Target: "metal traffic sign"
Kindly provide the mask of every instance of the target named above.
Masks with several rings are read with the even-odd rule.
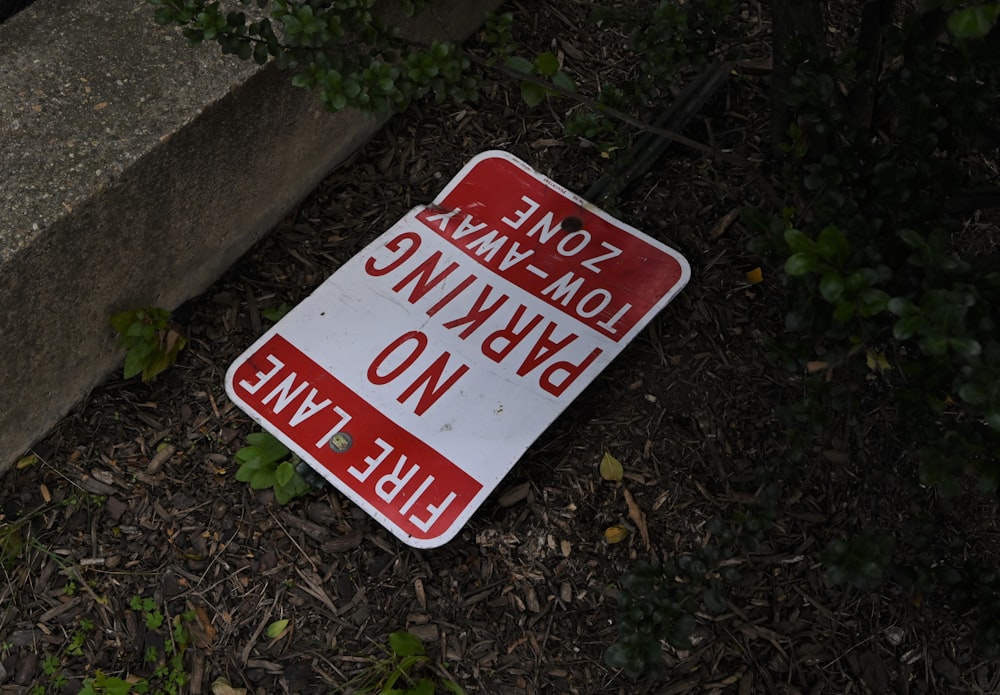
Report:
[[[231,399],[320,474],[404,542],[415,547],[437,547],[453,537],[542,431],[685,285],[691,271],[682,255],[601,211],[503,151],[488,151],[473,158],[430,205],[415,208],[337,271],[242,354],[227,371],[226,388]]]

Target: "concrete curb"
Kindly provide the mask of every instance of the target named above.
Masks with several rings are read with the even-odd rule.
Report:
[[[0,26],[0,475],[122,361],[107,319],[114,312],[149,305],[171,309],[202,292],[332,170],[380,128],[383,122],[351,112],[325,113],[311,94],[290,85],[287,74],[221,56],[214,45],[191,50],[175,30],[154,25],[150,6],[134,0],[41,0]],[[500,0],[440,0],[433,11],[407,26],[407,33],[420,40],[467,37]]]

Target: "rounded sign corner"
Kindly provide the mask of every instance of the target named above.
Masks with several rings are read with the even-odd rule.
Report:
[[[405,544],[416,549],[423,550],[432,550],[441,547],[453,539],[465,524],[468,519],[458,519],[449,526],[444,532],[432,537],[424,538],[405,534],[405,532],[395,533],[396,537]],[[394,526],[393,531],[402,530]]]
[[[234,361],[227,370],[224,379],[224,386],[226,393],[230,400],[238,404],[243,409],[243,401],[235,391],[235,375],[242,363],[242,354],[241,358]]]
[[[540,173],[533,167],[523,160],[509,152],[497,149],[483,151],[477,155],[469,162],[468,169],[470,170],[479,164],[495,160],[499,160],[515,167],[528,176],[536,183],[546,186],[563,188],[556,183]]]
[[[497,163],[502,162],[516,169],[542,185],[554,185],[529,165],[514,155],[506,151],[497,149],[491,149],[479,153],[471,158],[455,176],[450,180],[432,202],[439,205],[443,203],[455,188],[469,180],[489,179],[499,176],[503,176],[502,172],[496,172],[491,168],[491,164],[495,167]],[[478,174],[473,175],[477,170],[481,170]],[[479,169],[485,165],[485,170]]]
[[[680,275],[677,280],[671,296],[677,293],[687,285],[691,276],[691,268],[687,258],[678,252],[674,252],[675,259],[680,267]]]
[[[507,161],[511,161],[525,166],[522,160],[519,159],[507,151],[498,149],[493,149],[489,150],[486,150],[475,155],[466,165],[473,165],[482,161],[490,159],[503,159]]]

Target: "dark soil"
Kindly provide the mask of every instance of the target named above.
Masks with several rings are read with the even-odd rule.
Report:
[[[920,509],[948,511],[933,493],[907,483],[916,473],[903,445],[884,432],[878,402],[790,467],[776,409],[801,397],[802,371],[784,371],[769,359],[763,340],[783,333],[780,271],[765,266],[761,284],[750,284],[746,274],[761,262],[746,250],[750,234],[733,213],[744,206],[772,206],[765,174],[674,146],[620,201],[618,217],[684,253],[693,268],[691,284],[535,443],[455,540],[436,550],[407,548],[332,488],[281,505],[234,479],[234,457],[253,425],[226,397],[222,379],[230,363],[270,325],[262,311],[297,302],[414,205],[427,202],[475,153],[505,149],[572,190],[583,193],[603,171],[604,159],[563,133],[564,101],[528,110],[510,85],[495,85],[474,106],[417,106],[396,118],[206,293],[174,312],[190,342],[177,364],[150,384],[111,378],[33,449],[37,459],[0,480],[0,522],[18,529],[7,537],[0,590],[0,693],[78,693],[84,676],[154,677],[170,641],[167,626],[180,614],[191,640],[182,659],[186,693],[209,693],[220,676],[251,693],[340,693],[398,629],[414,632],[467,693],[1000,693],[1000,667],[980,655],[968,616],[954,615],[942,597],[917,595],[888,581],[873,593],[830,584],[817,557],[831,539],[859,529],[893,524]],[[699,613],[691,650],[664,647],[666,679],[634,682],[604,664],[603,651],[617,638],[616,588],[639,560],[662,560],[710,542],[706,524],[752,508],[764,471],[782,471],[778,510],[759,547],[728,561],[739,570],[722,614]],[[625,38],[586,27],[586,2],[513,4],[517,25],[535,50],[557,50],[580,83],[612,78]],[[766,158],[767,75],[756,69],[734,75],[685,134],[745,158]],[[941,541],[995,549],[996,504],[982,502],[966,515],[950,513]],[[602,481],[597,466],[606,451],[623,462],[624,483]],[[626,488],[644,514],[651,540],[647,548],[625,501]],[[165,621],[159,627],[130,605],[135,597],[149,597]],[[634,530],[625,541],[609,545],[603,531],[616,523]],[[763,31],[767,19],[750,3],[745,18]],[[265,632],[279,618],[290,621],[284,634],[272,639]]]

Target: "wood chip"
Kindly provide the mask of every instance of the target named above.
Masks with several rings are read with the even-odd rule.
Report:
[[[537,593],[531,584],[525,586],[523,590],[525,595],[525,605],[529,611],[536,613],[540,612],[541,608]]]
[[[560,598],[563,602],[569,604],[572,600],[572,585],[568,582],[562,582],[560,586]]]
[[[334,553],[342,553],[356,548],[360,546],[364,537],[363,532],[359,529],[354,528],[341,535],[323,543],[322,548],[324,551]]]
[[[742,208],[736,207],[729,211],[714,224],[708,235],[709,240],[716,240],[724,234],[735,221],[738,217]]]
[[[280,516],[282,522],[303,532],[311,539],[322,543],[330,538],[331,533],[327,528],[309,520],[288,512],[282,512]]]
[[[410,626],[408,631],[420,639],[426,645],[433,644],[438,641],[439,635],[439,629],[437,625],[432,623]]]
[[[109,496],[114,494],[119,491],[113,486],[89,476],[84,475],[79,482],[81,488],[87,492],[96,495]]]
[[[422,611],[427,611],[427,606],[426,595],[423,582],[419,577],[414,580],[414,591],[417,602]]]
[[[530,492],[530,483],[524,482],[508,489],[502,494],[498,500],[498,504],[502,507],[507,508],[512,506],[526,499]]]
[[[152,458],[146,468],[145,474],[150,475],[155,475],[162,467],[173,455],[176,451],[176,446],[172,444],[168,443],[162,446]]]
[[[637,503],[629,490],[623,486],[623,494],[628,507],[629,517],[636,525],[646,549],[650,549],[650,537],[645,515]]]

